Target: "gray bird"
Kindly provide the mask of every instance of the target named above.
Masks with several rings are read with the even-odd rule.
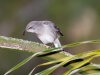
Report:
[[[25,32],[28,32],[35,33],[37,36],[44,44],[53,43],[56,48],[59,47],[61,47],[61,45],[59,39],[60,35],[63,36],[62,32],[60,30],[57,26],[55,26],[53,22],[49,21],[30,21],[32,22],[28,23],[28,25],[27,25],[25,30],[24,30],[23,34],[24,36]],[[62,48],[60,49],[63,50]]]

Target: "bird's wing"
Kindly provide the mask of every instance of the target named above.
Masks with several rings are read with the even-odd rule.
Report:
[[[49,26],[51,29],[52,27],[55,31],[56,29],[56,31],[59,35],[63,36],[62,32],[60,30],[53,22],[49,21],[45,21],[45,23],[46,23],[48,24],[43,24],[43,25],[48,27],[47,25],[48,25],[49,22]],[[52,29],[51,30],[52,32]]]
[[[63,34],[58,27],[54,25],[54,26],[57,31],[57,33],[61,35],[62,37],[63,35]]]

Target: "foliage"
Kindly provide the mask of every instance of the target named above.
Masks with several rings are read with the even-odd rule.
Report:
[[[29,74],[30,75],[31,75],[34,70],[38,67],[40,66],[44,66],[52,64],[56,64],[55,63],[57,64],[43,71],[36,74],[37,75],[48,75],[58,68],[58,67],[63,66],[69,63],[69,65],[67,66],[66,67],[70,68],[69,69],[68,71],[63,74],[66,75],[71,75],[77,72],[78,72],[83,75],[88,75],[92,73],[93,75],[97,75],[100,74],[100,71],[97,70],[100,70],[100,69],[99,65],[90,63],[90,61],[96,57],[100,56],[100,49],[94,50],[87,52],[81,53],[74,55],[69,54],[66,52],[61,52],[61,50],[57,50],[60,48],[49,48],[49,50],[47,45],[47,47],[44,45],[43,45],[36,43],[28,41],[25,41],[20,39],[10,38],[2,36],[0,36],[0,46],[1,48],[5,48],[14,50],[15,49],[20,51],[24,50],[23,51],[31,52],[32,54],[32,52],[35,54],[33,54],[29,57],[27,58],[23,61],[5,73],[4,75],[6,75],[11,72],[17,69],[26,63],[30,60],[35,56],[38,56],[43,57],[43,55],[46,55],[46,58],[47,57],[52,58],[48,60],[51,62],[47,62],[39,65],[34,68],[33,69]],[[100,40],[92,40],[90,41],[86,41],[74,43],[63,46],[62,47],[62,48],[71,47],[77,46],[82,44],[89,43],[99,43],[100,41]],[[51,52],[55,52],[55,54],[52,54],[50,57],[49,53],[53,53]],[[58,53],[60,57],[56,58],[58,55]],[[77,61],[76,60],[80,60],[81,58],[81,61]],[[52,55],[53,55],[55,56],[52,57]],[[40,51],[38,51],[38,50],[42,50]],[[89,72],[90,70],[91,72],[91,73]],[[43,50],[40,49],[45,49]],[[37,53],[36,51],[35,53],[36,50],[37,50]],[[51,60],[54,59],[56,60]],[[76,61],[76,62],[75,62],[72,61]],[[70,62],[74,62],[73,63],[72,63]],[[69,66],[70,66],[72,67],[68,67]],[[31,49],[32,51],[30,51]],[[49,54],[47,55],[45,54]],[[66,53],[66,57],[65,55]],[[86,70],[87,69],[89,70]]]

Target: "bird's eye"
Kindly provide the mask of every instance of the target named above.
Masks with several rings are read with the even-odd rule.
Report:
[[[49,24],[46,22],[42,23],[45,24]]]
[[[32,27],[29,27],[30,30]]]

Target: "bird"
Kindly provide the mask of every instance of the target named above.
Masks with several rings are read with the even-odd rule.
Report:
[[[24,31],[23,30],[23,34],[24,36],[26,32],[28,32],[35,33],[40,40],[41,40],[43,44],[53,43],[56,48],[60,47],[62,46],[59,40],[59,37],[64,35],[62,33],[61,31],[53,22],[49,21],[32,21],[28,23]],[[64,50],[61,48],[60,48],[60,50]]]

